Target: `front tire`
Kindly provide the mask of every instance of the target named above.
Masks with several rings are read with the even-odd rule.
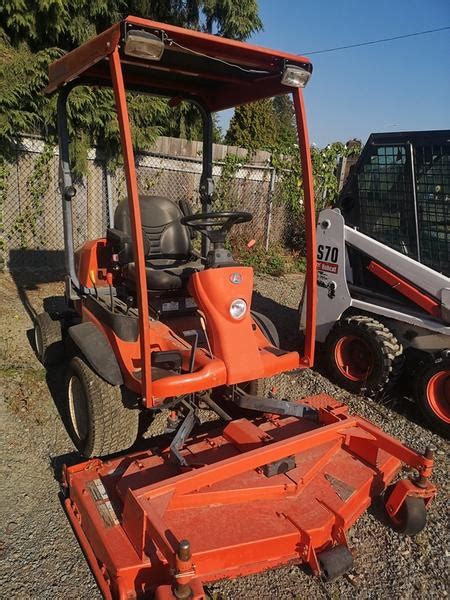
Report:
[[[269,340],[273,347],[278,348],[280,347],[280,342],[278,330],[272,320],[262,313],[252,310],[251,314],[256,324],[264,335]],[[249,394],[259,396],[265,396],[267,389],[267,380],[263,379],[246,382],[240,385],[240,387]]]
[[[365,315],[354,315],[343,318],[336,323],[326,339],[324,359],[329,378],[343,388],[353,393],[363,393],[369,396],[374,396],[395,383],[400,376],[404,361],[403,350],[402,346],[392,332],[380,322],[373,318]]]
[[[82,358],[76,356],[70,361],[67,385],[67,414],[69,419],[71,436],[78,451],[84,456],[88,458],[107,455],[127,450],[135,443],[139,428],[139,410],[126,407],[123,400],[123,391],[120,386],[113,386],[98,376]]]
[[[445,436],[450,438],[450,358],[445,358],[423,365],[416,374],[415,389],[415,400],[423,416],[431,428]]]
[[[256,324],[265,336],[271,343],[274,347],[279,348],[280,346],[280,342],[278,330],[272,320],[262,313],[251,310],[251,314]]]

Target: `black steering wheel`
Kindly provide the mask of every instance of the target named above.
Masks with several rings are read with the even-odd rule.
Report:
[[[204,235],[214,244],[223,244],[227,234],[234,225],[249,222],[253,219],[253,214],[246,212],[212,212],[210,213],[201,213],[185,216],[180,219],[181,223],[199,232]]]

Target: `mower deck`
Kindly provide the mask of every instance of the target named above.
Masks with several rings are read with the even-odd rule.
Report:
[[[190,467],[183,472],[173,463],[166,450],[147,450],[104,461],[96,459],[65,469],[66,509],[105,598],[142,598],[155,591],[157,598],[204,597],[202,583],[257,572],[292,561],[307,563],[317,575],[321,572],[320,553],[334,547],[347,549],[346,531],[399,472],[403,461],[427,476],[432,462],[402,445],[365,420],[347,415],[347,409],[326,395],[301,400],[319,410],[319,423],[292,417],[267,417],[254,422],[244,419],[232,421],[222,431],[192,436],[182,453]],[[335,564],[327,567],[336,575],[349,568],[348,561],[340,559],[337,552]],[[431,498],[433,491],[428,483],[420,494]],[[405,499],[405,493],[397,493],[399,503]]]

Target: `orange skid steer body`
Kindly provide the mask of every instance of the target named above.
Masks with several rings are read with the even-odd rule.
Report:
[[[306,117],[302,91],[313,69],[306,58],[130,16],[50,65],[47,93],[59,92],[58,107],[67,280],[65,294],[80,322],[78,331],[99,332],[112,354],[110,371],[99,372],[102,378],[132,394],[141,410],[152,411],[173,406],[178,399],[189,409],[187,419],[192,416],[198,397],[209,398],[210,405],[226,423],[221,426],[190,428],[176,449],[164,437],[159,446],[91,460],[64,469],[63,488],[67,513],[104,597],[126,599],[152,597],[163,599],[205,598],[203,583],[249,574],[291,562],[307,563],[315,574],[333,578],[352,567],[346,533],[355,521],[395,478],[405,464],[417,473],[416,478],[397,481],[385,503],[388,515],[396,528],[410,529],[408,506],[417,501],[424,511],[436,492],[429,480],[433,462],[431,451],[417,454],[364,419],[348,414],[346,407],[323,394],[292,403],[245,393],[239,386],[291,370],[312,367],[314,359],[317,293],[313,180]],[[305,352],[282,351],[251,312],[253,271],[234,262],[223,241],[231,226],[251,220],[249,213],[211,213],[213,200],[211,112],[287,93],[292,94],[299,142],[307,252]],[[204,213],[182,217],[181,224],[202,232],[202,257],[185,270],[150,268],[145,238],[125,90],[190,101],[200,110],[204,127],[203,173],[199,189]],[[112,87],[118,119],[126,180],[132,258],[121,264],[111,244],[124,239],[120,231],[110,230],[107,237],[86,242],[78,251],[73,250],[71,205],[75,192],[70,175],[66,105],[69,92],[77,85]],[[154,296],[167,298],[166,280],[171,278],[179,288],[173,298],[195,308],[167,318],[151,316]],[[222,388],[228,391],[225,399],[245,411],[233,419],[207,394]],[[204,332],[204,343],[193,342],[185,333],[191,330]],[[95,349],[84,348],[91,368],[96,367]],[[123,287],[135,299],[134,305],[127,306],[127,296],[119,297]],[[175,367],[160,366],[168,352]],[[173,207],[169,200],[157,198],[164,206]]]

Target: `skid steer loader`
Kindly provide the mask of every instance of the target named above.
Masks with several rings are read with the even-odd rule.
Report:
[[[317,229],[318,289],[317,324],[317,342],[324,344],[323,359],[330,379],[350,391],[375,396],[383,393],[403,375],[409,379],[412,394],[424,418],[436,430],[448,436],[450,428],[450,130],[439,131],[372,134],[342,189],[334,209],[325,209],[319,215]],[[300,328],[304,322],[306,303],[300,303]]]

